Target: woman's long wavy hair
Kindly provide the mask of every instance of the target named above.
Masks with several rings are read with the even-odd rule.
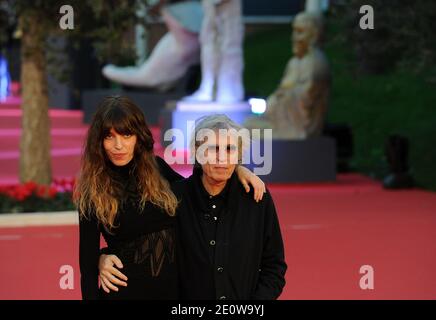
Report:
[[[104,99],[98,108],[90,125],[84,147],[81,163],[81,169],[74,193],[74,200],[79,212],[80,217],[90,218],[91,211],[101,224],[110,230],[115,227],[114,222],[120,203],[120,196],[122,192],[120,185],[114,181],[109,174],[110,166],[110,161],[103,147],[103,141],[112,128],[118,133],[136,135],[137,139],[135,146],[132,167],[137,183],[138,191],[140,198],[139,208],[143,209],[146,202],[150,202],[164,210],[171,216],[175,215],[177,204],[177,199],[170,189],[169,183],[161,177],[153,149],[154,141],[141,110],[127,97],[112,96]]]

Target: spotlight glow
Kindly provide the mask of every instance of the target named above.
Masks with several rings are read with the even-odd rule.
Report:
[[[266,100],[258,98],[250,98],[248,101],[251,107],[251,111],[255,114],[263,114],[266,110]]]
[[[0,101],[1,101],[5,100],[8,95],[9,91],[10,77],[8,70],[7,62],[5,58],[4,58],[0,54]]]

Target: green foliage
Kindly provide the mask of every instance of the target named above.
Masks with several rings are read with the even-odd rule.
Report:
[[[83,40],[92,41],[97,58],[101,61],[108,61],[114,63],[131,63],[135,58],[133,31],[135,25],[140,24],[146,25],[147,21],[145,17],[137,18],[137,12],[140,7],[149,7],[149,0],[95,0],[91,1],[71,0],[67,2],[59,0],[2,0],[0,7],[0,45],[6,41],[9,35],[19,27],[18,23],[19,18],[31,14],[37,15],[40,22],[44,27],[44,33],[47,38],[54,35],[66,37],[70,40],[73,46],[78,47]],[[62,15],[59,11],[60,7],[67,4],[74,8],[74,30],[62,30],[59,26],[59,21]]]
[[[328,122],[333,123],[347,123],[352,127],[355,147],[351,166],[358,171],[377,178],[383,178],[388,172],[388,166],[384,152],[384,144],[390,134],[398,133],[410,139],[410,161],[412,173],[420,187],[436,190],[436,120],[436,114],[433,110],[436,103],[436,95],[433,84],[428,81],[433,74],[431,68],[427,67],[418,73],[414,67],[406,68],[398,63],[391,72],[375,75],[356,73],[358,62],[354,50],[350,45],[340,21],[333,17],[329,17],[325,49],[331,65],[333,80]],[[245,42],[245,82],[247,92],[262,96],[269,96],[279,83],[287,62],[291,56],[290,35],[290,25],[273,28],[263,33],[248,36]],[[409,47],[406,52],[414,49],[414,42],[408,42]]]
[[[71,199],[71,193],[65,192],[67,193],[60,193],[56,194],[53,198],[43,198],[33,195],[29,197],[22,201],[9,197],[3,194],[0,194],[0,213],[20,213],[33,212],[37,211],[40,212],[63,211],[68,211],[75,210],[75,207]]]
[[[436,142],[436,115],[432,110],[436,102],[436,95],[432,86],[427,80],[429,73],[417,74],[411,70],[399,68],[390,73],[378,75],[357,75],[352,72],[354,67],[353,60],[347,60],[343,58],[352,56],[346,43],[337,38],[327,43],[326,50],[332,64],[333,76],[332,96],[329,114],[329,122],[338,123],[350,123],[353,129],[355,146],[354,167],[360,171],[381,179],[389,171],[384,154],[384,142],[390,134],[397,133],[408,137],[410,141],[410,161],[412,172],[416,178],[419,186],[436,190],[436,151],[433,146]]]
[[[145,23],[144,19],[141,20],[137,18],[136,13],[140,1],[132,0],[120,0],[116,1],[98,0],[96,1],[88,1],[84,4],[75,6],[75,24],[77,27],[69,35],[74,46],[78,46],[81,40],[87,39],[93,44],[96,56],[100,61],[110,62],[116,64],[131,63],[136,59],[135,53],[133,33],[134,26],[138,23]]]
[[[292,54],[291,47],[291,26],[272,27],[271,29],[246,37],[244,48],[244,59],[245,63],[244,82],[246,89],[248,95],[266,96],[272,93],[277,86],[284,72],[286,65]]]
[[[436,64],[436,44],[434,32],[434,23],[436,19],[436,2],[432,0],[411,1],[407,0],[392,0],[388,1],[372,0],[351,0],[340,6],[333,6],[333,19],[342,25],[342,31],[351,45],[358,60],[356,67],[359,72],[371,74],[378,74],[393,70],[399,66],[403,66],[406,70],[418,72]],[[359,12],[359,8],[363,5],[371,5],[374,10],[375,30],[362,30],[359,25],[359,21],[362,16]],[[433,67],[432,72],[436,76],[436,68]]]
[[[65,211],[74,210],[74,207],[72,199],[72,194],[75,182],[75,179],[55,179],[51,186],[39,185],[33,182],[29,182],[24,184],[12,185],[0,185],[0,213],[36,212],[35,211],[41,212],[56,211]]]

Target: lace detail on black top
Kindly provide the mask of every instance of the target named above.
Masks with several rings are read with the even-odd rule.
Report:
[[[175,256],[175,238],[173,229],[167,229],[156,232],[147,234],[139,237],[131,241],[125,241],[116,245],[114,249],[116,253],[124,264],[130,265],[136,270],[141,270],[141,274],[143,272],[149,273],[153,277],[158,277],[165,263],[166,264],[173,263]]]

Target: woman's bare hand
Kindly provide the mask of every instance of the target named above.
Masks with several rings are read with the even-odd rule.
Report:
[[[238,166],[237,169],[237,174],[240,181],[247,193],[248,192],[250,191],[250,183],[253,187],[254,191],[254,198],[257,203],[261,200],[262,200],[263,196],[266,191],[265,183],[256,175],[253,173],[248,169],[242,166]]]
[[[116,268],[122,269],[123,265],[120,259],[115,255],[109,255],[101,254],[99,260],[99,272],[100,282],[102,287],[105,292],[110,293],[110,291],[117,291],[119,290],[117,286],[127,286],[127,282],[128,278],[121,272]]]

